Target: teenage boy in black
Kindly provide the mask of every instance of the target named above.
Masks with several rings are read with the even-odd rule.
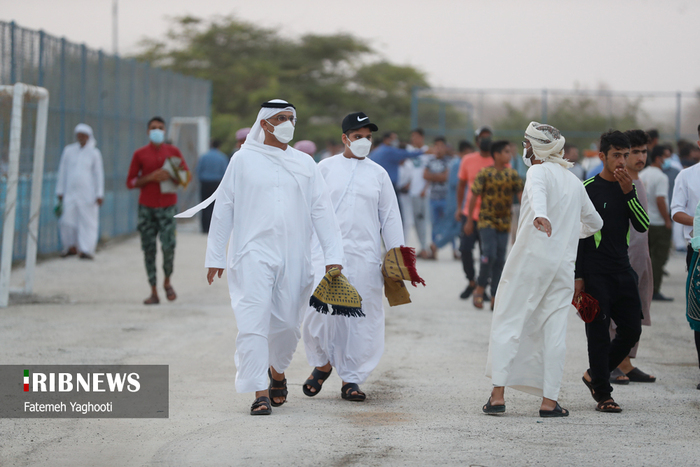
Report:
[[[639,232],[647,231],[649,224],[649,219],[637,196],[635,187],[626,168],[626,161],[630,153],[630,141],[626,135],[618,131],[609,131],[601,136],[599,156],[603,163],[603,168],[600,174],[583,182],[587,193],[604,222],[603,228],[592,237],[580,240],[576,264],[575,298],[584,290],[600,303],[600,311],[593,322],[586,324],[590,368],[584,373],[583,380],[597,403],[596,411],[605,412],[619,412],[623,409],[611,397],[612,388],[609,383],[610,371],[619,365],[639,339],[641,332],[642,309],[637,284],[637,276],[631,267],[628,255],[629,222]],[[611,317],[617,325],[617,335],[611,343],[609,331]]]

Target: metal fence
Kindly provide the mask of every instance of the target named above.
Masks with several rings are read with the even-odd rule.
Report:
[[[83,122],[92,126],[98,146],[102,153],[105,171],[105,198],[100,213],[100,237],[113,237],[135,231],[138,190],[127,190],[125,180],[133,151],[147,143],[146,124],[153,115],[160,115],[168,121],[175,116],[210,116],[211,82],[152,67],[147,63],[122,58],[37,31],[22,28],[13,23],[0,22],[0,84],[26,83],[47,88],[50,96],[50,104],[39,233],[39,253],[55,252],[60,249],[56,219],[54,215],[56,174],[62,149],[74,140],[73,130],[76,124]],[[13,259],[22,259],[26,248],[26,231],[31,180],[32,154],[36,105],[28,101],[24,114],[16,228]],[[7,164],[11,100],[0,99],[0,174],[4,171]],[[182,197],[181,204],[191,204],[196,198],[196,185],[191,184]],[[0,180],[0,211],[4,209],[6,179]],[[196,154],[185,157],[192,168],[197,162]]]
[[[604,90],[561,90],[551,89],[529,90],[505,89],[483,89],[415,88],[412,97],[412,127],[422,127],[429,136],[445,135],[454,143],[458,138],[473,141],[475,128],[485,125],[492,127],[497,138],[516,139],[521,137],[527,124],[532,120],[551,124],[562,130],[566,137],[582,149],[596,143],[601,133],[611,128],[623,130],[634,128],[648,129],[655,128],[660,131],[661,141],[675,142],[682,138],[693,141],[697,139],[697,127],[700,122],[700,94],[679,92],[631,92]]]

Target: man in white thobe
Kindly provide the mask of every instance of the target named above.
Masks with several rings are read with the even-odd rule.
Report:
[[[99,208],[102,204],[104,195],[104,175],[101,151],[97,149],[91,126],[81,123],[76,126],[74,131],[77,141],[64,148],[59,164],[56,194],[62,205],[62,213],[58,223],[63,250],[62,257],[78,254],[81,259],[92,259],[95,253],[99,231]]]
[[[385,320],[382,300],[384,279],[380,267],[382,263],[382,239],[387,250],[404,245],[404,234],[395,191],[386,170],[367,157],[372,143],[372,133],[378,129],[362,111],[347,115],[342,123],[344,152],[319,162],[319,169],[326,182],[342,234],[347,278],[362,296],[362,307],[365,317],[350,317],[318,313],[313,307],[307,307],[303,328],[304,342],[308,363],[316,368],[304,387],[304,394],[315,397],[334,366],[342,380],[341,395],[345,400],[364,401],[366,396],[359,388],[367,379],[378,363],[383,353]],[[323,263],[313,265],[318,283],[325,273]]]
[[[504,390],[506,386],[542,397],[540,416],[547,417],[568,416],[568,411],[557,404],[564,367],[567,320],[574,292],[574,270],[579,238],[589,237],[604,225],[579,179],[567,169],[572,165],[563,158],[565,139],[556,128],[531,121],[526,131],[524,145],[526,152],[523,156],[526,165],[530,166],[524,188],[516,240],[506,262],[496,294],[486,375],[491,377],[494,388],[483,412],[490,414],[505,412]]]
[[[343,261],[342,239],[325,183],[312,158],[288,145],[293,136],[296,114],[294,106],[285,101],[276,99],[264,103],[244,144],[232,157],[217,191],[208,200],[178,216],[189,217],[216,199],[208,237],[205,265],[208,269],[207,279],[210,283],[226,269],[230,295],[238,329],[235,358],[237,370],[235,386],[238,392],[256,392],[256,399],[251,409],[251,415],[270,414],[272,406],[278,406],[286,402],[286,380],[283,374],[289,365],[301,335],[300,326],[303,319],[303,303],[308,303],[312,290],[314,277],[311,262],[310,240],[314,229],[324,252],[327,268],[340,266]],[[273,380],[268,381],[268,371]]]

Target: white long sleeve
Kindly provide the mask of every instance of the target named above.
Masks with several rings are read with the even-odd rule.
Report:
[[[344,262],[343,241],[330,196],[325,182],[317,167],[315,170],[312,183],[311,215],[313,226],[324,254],[326,265],[335,264],[341,264]]]
[[[546,178],[547,172],[539,164],[533,166],[528,170],[525,190],[530,201],[534,214],[533,220],[539,217],[549,220],[547,202],[547,182]]]
[[[234,215],[234,175],[233,171],[235,155],[230,161],[224,176],[220,184],[212,215],[210,227],[207,240],[207,247],[205,261],[205,267],[210,268],[218,268],[222,269],[226,267],[226,255],[228,242],[232,234]]]
[[[582,183],[580,186],[582,203],[581,204],[581,228],[579,238],[583,239],[589,237],[602,228],[603,224],[603,220],[592,203]]]
[[[104,175],[103,160],[101,152],[97,148],[93,149],[95,154],[94,173],[94,185],[96,188],[96,198],[104,198]]]
[[[66,152],[66,148],[64,148],[60,159],[57,178],[56,189],[56,196],[63,196],[66,190],[67,176],[66,169],[66,158],[67,160]]]

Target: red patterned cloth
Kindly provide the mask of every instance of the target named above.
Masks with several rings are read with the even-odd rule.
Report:
[[[600,310],[600,307],[598,301],[590,295],[582,291],[579,298],[572,301],[572,305],[578,310],[578,316],[586,323],[591,323],[595,318]]]

